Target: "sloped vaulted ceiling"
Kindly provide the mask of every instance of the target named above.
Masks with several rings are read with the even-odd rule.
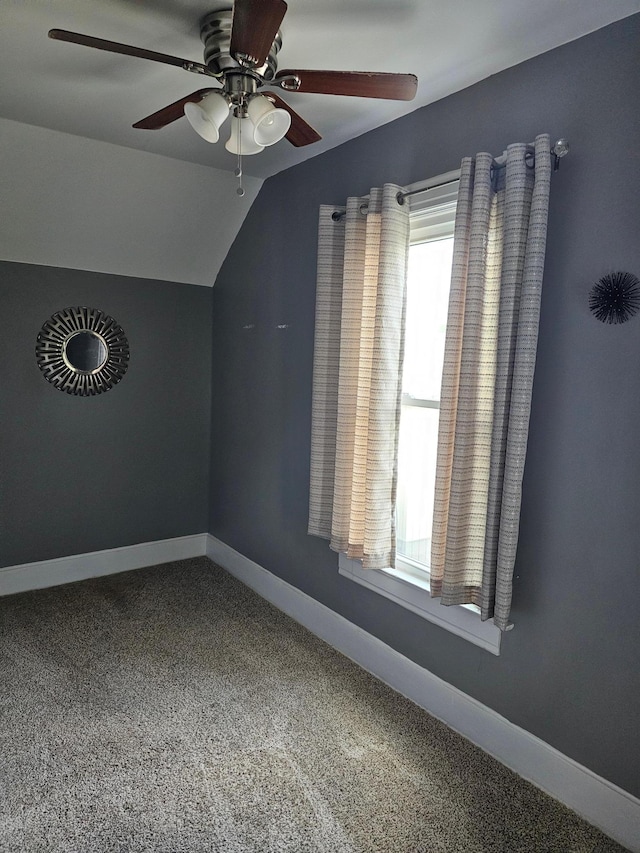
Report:
[[[208,286],[212,286],[223,261],[263,181],[257,178],[245,177],[246,195],[241,199],[236,193],[236,178],[229,172],[0,118],[0,192],[3,226],[0,230],[0,259]]]
[[[316,95],[289,95],[290,104],[323,135],[322,142],[298,150],[284,141],[244,161],[246,196],[238,198],[233,170],[237,161],[220,145],[208,145],[182,119],[158,132],[133,130],[133,122],[201,87],[201,78],[177,68],[46,39],[49,28],[69,29],[202,62],[199,22],[206,13],[229,4],[218,0],[24,0],[3,0],[0,8],[0,180],[6,227],[0,237],[1,258],[212,285],[218,270],[264,178],[499,71],[640,10],[640,0],[537,0],[451,0],[447,3],[414,0],[291,0],[284,22],[280,67],[409,72],[419,75],[417,100],[401,102]]]

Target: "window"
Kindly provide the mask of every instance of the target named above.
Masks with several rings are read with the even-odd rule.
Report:
[[[451,270],[457,186],[456,182],[423,194],[420,207],[411,213],[411,246],[409,254],[402,407],[398,459],[397,550],[403,564],[419,572],[428,573],[430,558],[440,394]]]
[[[437,599],[431,599],[429,589],[429,572],[441,377],[444,352],[453,245],[453,234],[458,183],[458,172],[441,176],[430,182],[439,186],[411,197],[411,245],[409,257],[402,407],[398,455],[397,552],[396,569],[363,570],[359,563],[340,554],[340,573],[376,591],[429,620],[495,653],[499,654],[500,632],[493,624],[481,622],[474,606],[442,607]]]

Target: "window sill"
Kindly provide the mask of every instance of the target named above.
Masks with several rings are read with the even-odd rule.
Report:
[[[491,622],[481,622],[476,608],[464,606],[443,607],[438,600],[430,597],[428,583],[402,570],[401,562],[396,570],[379,570],[363,569],[359,561],[350,559],[341,553],[339,557],[339,573],[395,602],[431,622],[485,649],[495,655],[499,655],[500,651],[501,631]]]

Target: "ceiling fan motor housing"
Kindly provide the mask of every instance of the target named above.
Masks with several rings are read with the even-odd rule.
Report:
[[[217,74],[242,69],[242,65],[230,55],[230,50],[233,10],[230,8],[210,13],[203,20],[201,24],[201,39],[205,46],[204,55],[204,61],[211,71]],[[278,31],[271,47],[265,63],[259,68],[250,69],[266,81],[273,79],[277,70],[277,55],[282,45],[281,31]]]

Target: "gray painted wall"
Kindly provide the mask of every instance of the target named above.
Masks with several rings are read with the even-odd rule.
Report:
[[[308,593],[433,672],[624,789],[640,796],[638,708],[640,701],[638,590],[640,547],[638,507],[640,396],[640,317],[619,328],[599,324],[588,312],[587,295],[592,282],[611,269],[628,269],[640,275],[640,171],[639,166],[640,16],[634,16],[509,70],[274,177],[265,184],[227,258],[214,289],[211,532],[253,560]],[[457,168],[461,156],[484,149],[499,154],[510,141],[530,140],[541,131],[570,138],[571,153],[553,179],[546,272],[513,609],[514,630],[504,637],[501,656],[494,657],[338,575],[336,558],[325,542],[306,535],[317,211],[319,203],[336,203],[389,180],[405,184]]]
[[[209,426],[211,387],[211,288],[24,264],[1,262],[0,271],[0,567],[201,532],[207,529]],[[96,307],[116,318],[128,336],[131,352],[129,371],[115,388],[94,398],[79,398],[61,392],[45,380],[36,363],[34,347],[40,327],[56,310],[77,305]]]

